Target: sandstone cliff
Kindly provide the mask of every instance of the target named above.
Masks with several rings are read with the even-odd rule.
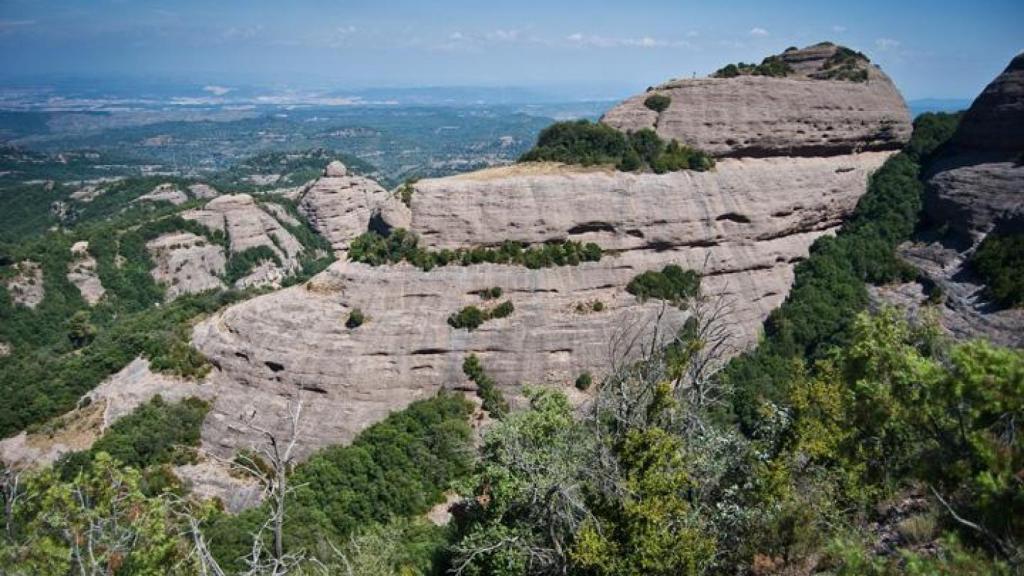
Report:
[[[793,71],[784,77],[742,75],[737,77],[673,80],[629,99],[608,111],[601,121],[622,131],[634,131],[646,128],[654,129],[663,139],[674,139],[717,156],[833,155],[865,150],[897,150],[909,137],[912,128],[909,113],[898,91],[881,69],[863,62],[865,81],[824,79],[825,65],[841,47],[823,43],[800,50],[790,50],[778,56]],[[668,108],[660,112],[645,107],[645,101],[654,94],[670,97]]]
[[[1013,59],[1005,71],[987,86],[965,114],[951,143],[931,163],[926,182],[925,211],[929,227],[916,240],[901,247],[900,254],[918,269],[929,282],[937,286],[944,299],[938,309],[940,321],[947,329],[961,337],[984,337],[1004,345],[1024,347],[1024,310],[999,309],[986,298],[983,285],[973,272],[968,260],[984,238],[998,228],[1020,230],[1024,225],[1024,167],[1020,156],[1024,148],[1024,54]],[[915,310],[926,301],[924,286],[916,283],[876,289],[878,299]]]

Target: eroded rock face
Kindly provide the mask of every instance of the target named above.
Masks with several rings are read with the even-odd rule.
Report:
[[[788,155],[816,156],[851,153],[855,151],[899,149],[909,138],[912,128],[909,112],[900,94],[887,76],[874,66],[866,66],[867,82],[817,79],[823,64],[839,47],[823,44],[781,55],[794,68],[794,74],[783,78],[754,76],[673,80],[626,100],[606,113],[600,121],[624,132],[651,128],[665,140],[674,139],[717,156],[765,156]],[[672,98],[668,108],[660,113],[646,107],[643,102],[654,93]]]
[[[43,272],[39,263],[32,261],[26,260],[13,265],[15,275],[7,281],[6,288],[13,302],[33,309],[37,307],[43,300],[45,296],[45,290],[43,282]]]
[[[384,225],[395,228],[408,226],[409,209],[397,198],[371,179],[357,176],[348,176],[344,166],[336,161],[329,165],[324,177],[312,184],[303,195],[299,207],[302,213],[319,233],[329,240],[336,251],[346,251],[350,241],[368,229],[372,219],[377,218]]]
[[[68,280],[78,288],[84,300],[91,306],[96,305],[106,292],[96,272],[97,262],[89,252],[89,242],[81,241],[74,244],[71,249],[73,259],[69,262],[67,276]]]
[[[472,352],[513,399],[522,383],[549,384],[569,388],[583,370],[599,377],[609,367],[611,343],[630,326],[651,327],[662,306],[656,302],[640,303],[624,289],[633,276],[671,263],[703,271],[705,292],[728,301],[737,350],[755,341],[763,318],[787,295],[794,263],[805,257],[812,240],[835,229],[865,190],[867,177],[889,154],[869,153],[830,158],[731,159],[720,162],[715,173],[636,174],[545,165],[526,165],[416,183],[410,226],[427,246],[457,248],[513,240],[534,243],[563,239],[597,242],[609,251],[600,262],[536,270],[506,265],[447,266],[426,272],[407,264],[377,267],[341,261],[307,283],[235,305],[195,327],[193,342],[217,367],[211,378],[218,390],[246,389],[243,399],[218,401],[204,427],[204,444],[225,454],[248,441],[238,416],[256,413],[263,425],[273,426],[288,399],[303,391],[310,425],[303,436],[303,454],[322,446],[346,441],[387,414],[444,388],[473,388],[460,369],[465,357]],[[510,317],[486,322],[476,331],[457,330],[446,324],[447,316],[467,305],[484,306],[479,292],[499,286],[516,308]],[[347,329],[344,322],[353,308],[359,308],[369,319],[359,328]],[[679,325],[686,314],[670,308],[662,322]],[[588,305],[597,300],[604,305],[598,312]]]
[[[975,148],[1007,150],[1019,154],[1024,150],[1024,73],[1024,52],[1015,57],[1004,71],[991,83],[984,90],[973,103],[962,119],[955,141],[962,146]]]
[[[187,232],[176,232],[163,235],[150,241],[146,245],[156,266],[151,272],[154,279],[166,286],[166,296],[169,301],[182,294],[197,293],[213,289],[226,288],[220,277],[225,273],[226,258],[222,246],[210,243],[206,238]]]
[[[947,330],[958,337],[983,337],[1002,345],[1024,347],[1024,310],[1001,309],[986,298],[983,283],[974,273],[969,261],[977,246],[991,233],[1018,228],[1024,225],[1024,167],[1019,158],[1024,143],[1024,57],[1019,55],[979,96],[965,115],[951,143],[932,164],[926,183],[925,210],[930,227],[913,242],[900,247],[899,254],[942,292],[938,302],[929,302],[922,285],[915,283],[874,290],[877,301],[897,304],[915,314],[917,310],[929,305],[938,312],[938,319]]]

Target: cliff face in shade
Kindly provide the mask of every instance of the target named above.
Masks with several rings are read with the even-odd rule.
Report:
[[[1013,59],[1005,71],[986,87],[965,114],[951,142],[930,163],[926,177],[925,211],[930,228],[915,241],[900,247],[900,254],[920,271],[922,275],[941,289],[944,301],[936,308],[941,324],[954,335],[965,338],[984,337],[1001,345],[1024,347],[1024,309],[999,309],[986,298],[983,281],[974,274],[969,261],[977,247],[990,233],[1024,229],[1024,164],[1020,155],[1024,152],[1024,54]],[[876,289],[877,299],[913,310],[923,306],[927,296],[919,283]]]
[[[862,63],[868,79],[864,82],[822,79],[825,64],[840,48],[830,44],[819,44],[805,49],[788,51],[779,56],[793,71],[785,77],[775,77],[746,75],[730,78],[706,78],[673,80],[630,98],[610,110],[601,118],[601,122],[625,132],[651,128],[666,140],[674,139],[717,156],[822,156],[872,150],[896,150],[908,140],[912,129],[910,114],[899,92],[888,77],[874,65]],[[657,112],[646,107],[644,101],[655,93],[672,99],[666,111]]]
[[[1024,149],[1024,91],[1024,52],[1013,59],[1003,73],[990,83],[972,104],[964,116],[954,141],[961,146],[972,148],[1008,150],[1020,154]]]

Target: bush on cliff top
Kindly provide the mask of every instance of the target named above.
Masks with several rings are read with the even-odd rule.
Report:
[[[539,161],[550,161],[588,166],[613,163],[621,171],[651,170],[658,173],[688,169],[702,171],[714,167],[714,159],[706,153],[683,145],[674,140],[666,144],[652,129],[644,129],[627,135],[601,123],[592,123],[586,120],[555,123],[542,131],[535,146],[520,158],[520,162]],[[644,105],[668,106],[667,97],[654,95],[648,98]],[[655,99],[651,105],[646,103]]]

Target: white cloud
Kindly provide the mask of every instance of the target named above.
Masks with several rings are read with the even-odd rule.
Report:
[[[766,29],[759,27],[754,27],[749,31],[749,35],[754,36],[764,37],[769,35],[769,33]]]
[[[840,25],[833,25],[831,28],[832,31],[836,33],[842,33],[846,31],[848,29],[844,26]]]
[[[451,41],[458,41],[463,39],[464,37],[462,33],[458,31],[454,31],[456,32],[451,33],[448,38]]]
[[[257,26],[237,27],[230,27],[223,30],[221,35],[224,40],[247,40],[252,39],[260,35],[263,30],[263,25],[255,25]]]
[[[633,38],[627,37],[608,37],[596,35],[587,35],[577,32],[566,37],[567,41],[573,45],[603,48],[633,47],[640,48],[689,47],[690,43],[684,40],[668,40],[645,36]]]
[[[875,40],[875,44],[876,48],[883,51],[891,49],[898,48],[901,44],[901,42],[897,40],[889,38],[879,38]]]
[[[35,24],[36,20],[8,20],[0,19],[0,35],[7,34],[18,30],[19,29],[31,26]]]
[[[215,85],[208,85],[203,88],[203,90],[211,93],[216,96],[222,96],[232,91],[232,89],[227,87]]]

